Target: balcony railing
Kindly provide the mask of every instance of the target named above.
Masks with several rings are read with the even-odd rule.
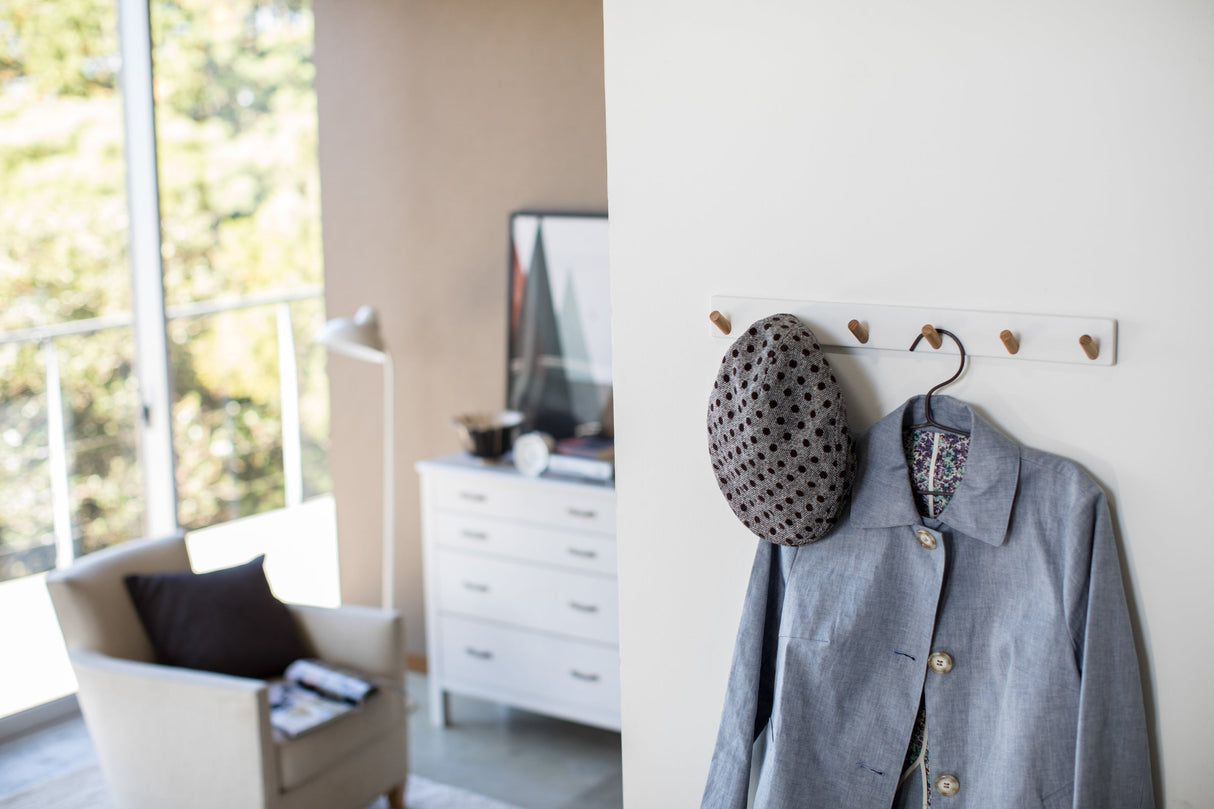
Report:
[[[69,565],[77,555],[72,506],[68,426],[65,419],[64,389],[60,369],[60,352],[57,341],[67,337],[96,334],[102,331],[134,327],[135,318],[130,312],[116,315],[71,321],[40,327],[0,332],[0,345],[34,345],[39,347],[45,371],[47,445],[46,456],[49,470],[54,542],[54,567]],[[318,285],[283,291],[269,291],[166,307],[166,324],[177,320],[273,306],[277,326],[279,391],[281,403],[282,456],[286,507],[299,505],[304,499],[304,485],[300,396],[291,303],[321,298],[324,290]],[[34,560],[40,554],[47,554],[47,542],[17,552],[31,555],[29,569],[47,569],[50,559]]]

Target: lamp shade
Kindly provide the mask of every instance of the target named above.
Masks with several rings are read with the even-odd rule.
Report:
[[[331,319],[318,330],[314,340],[333,351],[370,362],[384,363],[386,352],[380,331],[377,313],[373,307],[365,305],[358,309],[353,318],[342,317]]]

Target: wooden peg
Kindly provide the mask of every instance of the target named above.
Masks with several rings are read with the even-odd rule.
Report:
[[[922,327],[921,332],[929,344],[934,349],[939,349],[942,344],[942,337],[931,324],[927,324]]]
[[[848,322],[847,326],[849,330],[855,337],[859,343],[866,344],[869,339],[869,332],[867,326],[856,319],[853,319]]]
[[[1017,354],[1020,346],[1017,338],[1010,330],[1004,329],[999,336],[1001,341],[1009,354],[1013,355]]]
[[[731,333],[731,324],[728,318],[716,310],[711,312],[709,317],[713,324],[717,326],[721,331],[723,333],[727,335]]]
[[[1079,339],[1079,343],[1089,360],[1094,360],[1098,358],[1099,354],[1099,345],[1090,335],[1084,334]]]

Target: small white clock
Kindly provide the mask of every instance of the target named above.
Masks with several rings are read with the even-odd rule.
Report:
[[[518,437],[513,444],[513,458],[514,464],[521,474],[531,477],[538,477],[548,468],[549,460],[555,445],[553,437],[546,433],[536,431],[524,434]]]

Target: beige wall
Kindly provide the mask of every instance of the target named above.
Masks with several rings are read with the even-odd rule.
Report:
[[[396,363],[397,606],[406,613],[409,652],[423,653],[424,639],[416,460],[459,449],[448,417],[459,411],[502,406],[504,395],[507,216],[522,207],[606,210],[606,171],[601,2],[584,0],[446,1],[315,0],[316,49],[327,310],[331,316],[350,315],[363,302],[378,306],[385,337]],[[331,466],[337,505],[342,591],[345,602],[378,604],[380,594],[380,368],[334,356],[329,361],[332,408]]]

